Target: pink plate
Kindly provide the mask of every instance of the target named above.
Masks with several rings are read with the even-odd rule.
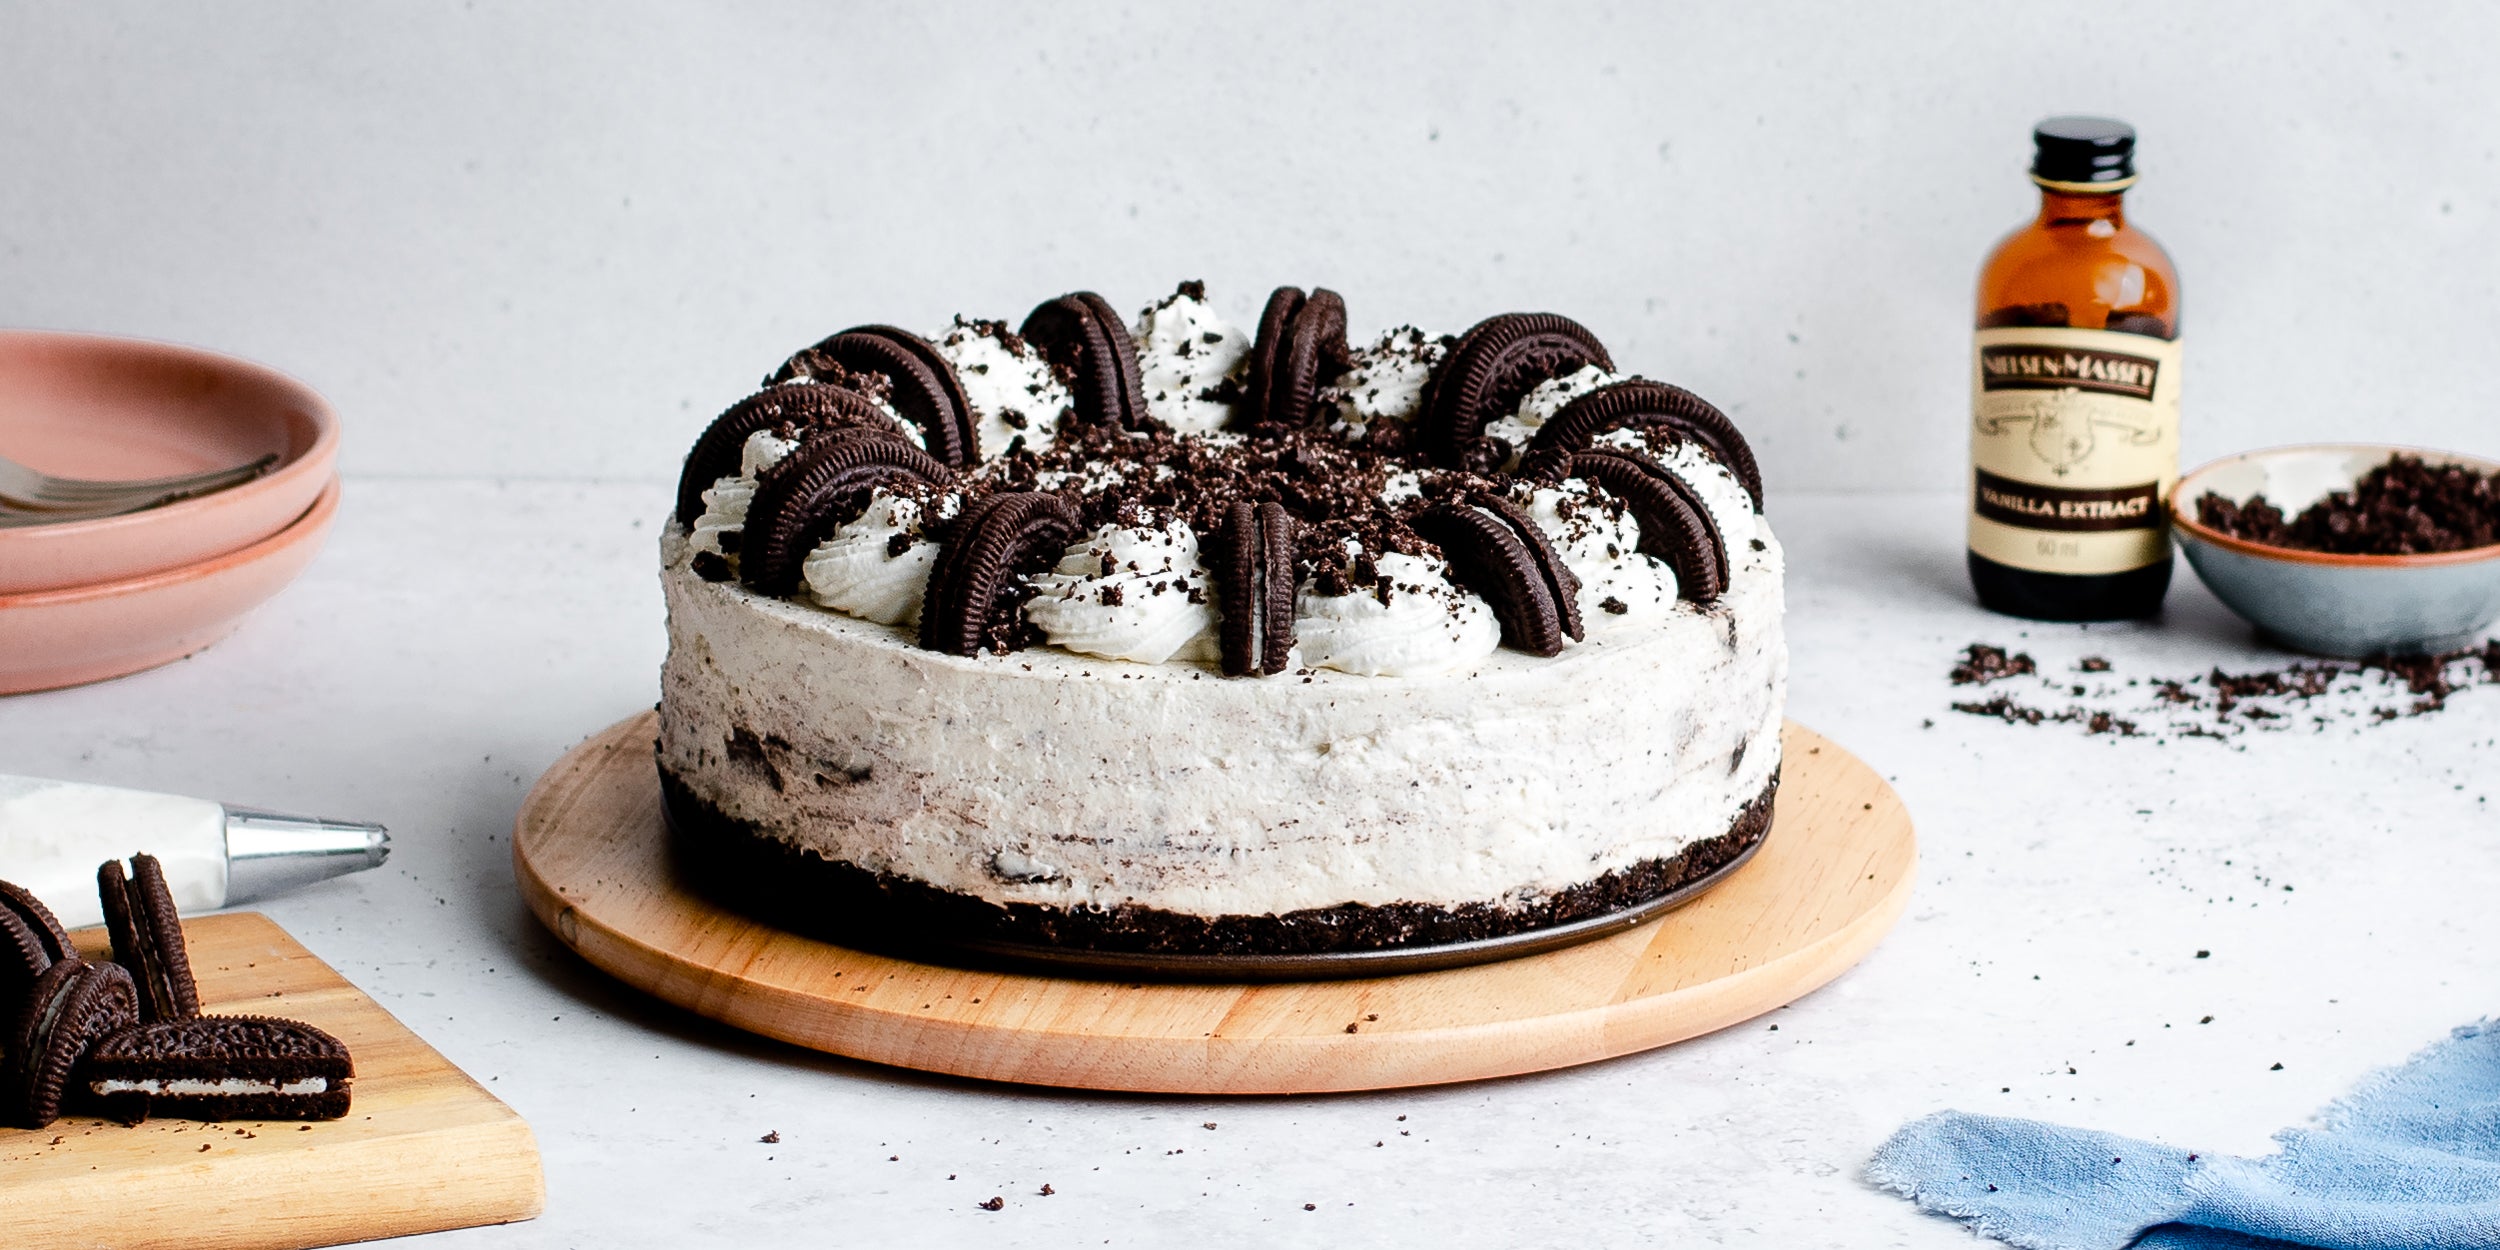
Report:
[[[48,332],[0,331],[0,455],[52,474],[105,479],[150,478],[240,465],[274,452],[282,458],[266,475],[240,486],[123,517],[0,530],[0,596],[116,582],[190,565],[256,544],[304,515],[334,476],[339,423],[326,402],[302,384],[264,367],[198,350],[136,340]]]
[[[55,688],[124,675],[185,657],[224,637],[247,611],[278,592],[312,560],[335,516],[339,485],[333,475],[306,512],[259,542],[192,564],[117,581],[60,590],[0,595],[0,695]]]

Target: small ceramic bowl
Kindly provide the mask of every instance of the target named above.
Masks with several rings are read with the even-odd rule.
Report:
[[[2500,612],[2500,546],[2415,555],[2350,555],[2273,547],[2224,534],[2196,520],[2196,501],[2211,491],[2240,504],[2261,493],[2289,519],[2330,493],[2350,489],[2359,478],[2400,452],[2434,465],[2455,464],[2500,473],[2500,462],[2457,454],[2377,444],[2318,444],[2252,451],[2213,462],[2179,478],[2170,498],[2171,520],[2190,563],[2216,596],[2274,640],[2299,650],[2341,658],[2438,653],[2476,644]]]
[[[335,516],[340,488],[334,475],[306,511],[272,535],[238,550],[172,569],[107,583],[0,597],[0,695],[94,682],[167,663],[205,648],[231,631],[243,614],[281,590],[313,559]]]
[[[269,472],[245,484],[137,513],[97,520],[0,529],[0,596],[110,583],[189,565],[259,543],[304,515],[334,476],[339,424],[330,407],[309,388],[272,370],[212,353],[151,342],[75,334],[0,331],[0,454],[44,472],[77,477],[129,480],[245,465],[269,453],[281,457]]]

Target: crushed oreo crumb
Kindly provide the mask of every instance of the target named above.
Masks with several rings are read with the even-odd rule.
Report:
[[[2009,653],[2002,648],[1989,644],[1975,642],[1966,647],[1960,661],[1951,669],[1951,679],[1954,685],[1983,685],[2009,677],[2036,673],[2037,667],[2032,657],[2025,653]]]
[[[2093,734],[2227,740],[2252,732],[2321,731],[2340,722],[2367,727],[2441,712],[2460,691],[2500,684],[2500,638],[2480,646],[2435,656],[2374,658],[2365,660],[2297,660],[2277,668],[2234,673],[2215,666],[2202,675],[2141,678],[2096,689],[2037,674],[2034,666],[2020,670],[2037,678],[2039,695],[2069,702],[2063,707],[2040,706],[2003,691],[1986,700],[1953,702],[1951,710],[2013,724],[2076,724]],[[1954,685],[1973,684],[1971,650],[1949,672]],[[2077,662],[2081,671],[2109,674],[2115,667],[2106,657],[2092,656]]]
[[[2399,454],[2365,474],[2351,490],[2331,493],[2290,520],[2261,493],[2240,504],[2210,490],[2197,500],[2197,519],[2205,525],[2233,537],[2268,546],[2342,554],[2397,555],[2456,551],[2500,544],[2500,476],[2459,465],[2431,466],[2417,456]]]

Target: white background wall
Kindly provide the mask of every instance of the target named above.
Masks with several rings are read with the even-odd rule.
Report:
[[[1746,423],[1777,489],[1952,489],[1960,479],[1970,287],[1980,255],[2029,212],[2027,126],[2050,111],[2110,111],[2144,133],[2134,212],[2179,258],[2187,297],[2189,460],[2265,443],[2351,435],[2500,453],[2487,394],[2500,309],[2498,9],[2475,5],[1810,4],[1351,6],[598,5],[10,4],[0,10],[0,322],[187,340],[265,360],[311,380],[348,414],[351,472],[668,477],[697,429],[788,350],[859,320],[934,327],[956,310],[1015,318],[1039,298],[1090,285],[1130,309],[1195,276],[1241,317],[1273,283],[1327,284],[1347,294],[1358,332],[1406,319],[1444,330],[1511,307],[1563,310],[1596,327],[1624,366],[1694,386]]]

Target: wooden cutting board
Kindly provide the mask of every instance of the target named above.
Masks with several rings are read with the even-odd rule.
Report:
[[[546,772],[521,808],[512,847],[525,900],[566,945],[623,982],[721,1022],[800,1045],[880,1063],[993,1080],[1096,1089],[1199,1094],[1271,1094],[1390,1088],[1521,1074],[1620,1056],[1717,1030],[1790,1002],[1840,975],[1871,950],[1907,906],[1916,847],[1908,814],[1883,778],[1833,742],[1790,723],[1773,828],[1755,857],[1697,900],[1655,921],[1560,951],[1456,970],[1359,980],[1266,984],[1149,984],[977,971],[875,955],[783,932],[719,908],[686,890],[671,872],[653,752],[657,716],[648,712],[597,734]]]
[[[352,1110],[345,1120],[310,1124],[155,1120],[133,1127],[91,1118],[65,1117],[44,1131],[0,1129],[0,1246],[48,1250],[291,1250],[533,1218],[544,1207],[544,1186],[534,1138],[526,1122],[263,915],[240,913],[186,920],[183,928],[205,1012],[297,1018],[332,1033],[350,1046],[356,1067]],[[92,960],[106,958],[102,929],[73,935]]]

